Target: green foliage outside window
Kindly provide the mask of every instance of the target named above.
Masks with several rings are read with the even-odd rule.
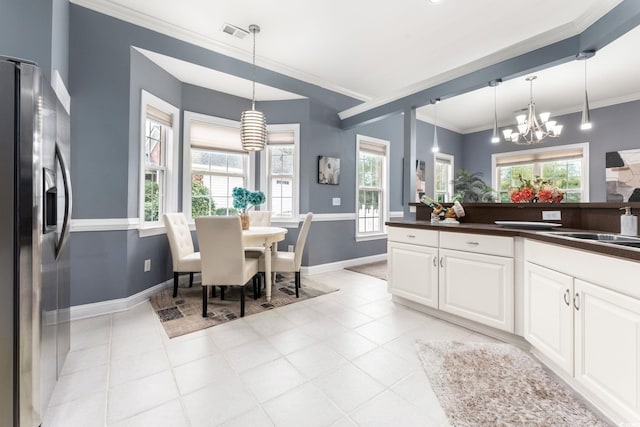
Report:
[[[156,182],[149,180],[145,180],[145,188],[144,209],[144,213],[145,221],[150,222],[155,221],[159,221],[159,186]]]
[[[191,210],[193,218],[211,215],[215,212],[215,202],[211,199],[209,189],[194,176],[192,179],[192,198],[191,196],[192,203]]]

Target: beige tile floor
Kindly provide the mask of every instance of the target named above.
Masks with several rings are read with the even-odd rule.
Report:
[[[363,426],[447,426],[446,418],[421,368],[415,349],[415,339],[486,341],[492,339],[393,303],[382,280],[350,271],[342,270],[314,275],[312,279],[339,287],[340,291],[227,323],[174,339],[169,340],[148,302],[126,312],[77,321],[71,325],[72,347],[45,417],[46,427],[153,427],[274,426],[282,427]]]

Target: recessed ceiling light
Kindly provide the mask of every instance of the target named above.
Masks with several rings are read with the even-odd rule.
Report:
[[[430,0],[431,3],[438,3],[442,0]]]

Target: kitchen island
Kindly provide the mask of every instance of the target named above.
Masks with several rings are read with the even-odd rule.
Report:
[[[579,392],[616,422],[640,421],[640,249],[555,236],[544,231],[507,228],[486,223],[437,224],[419,220],[388,222],[388,286],[395,302],[486,334],[529,350]]]

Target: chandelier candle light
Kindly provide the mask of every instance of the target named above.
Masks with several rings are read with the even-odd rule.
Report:
[[[253,57],[252,62],[253,68],[252,91],[252,109],[242,112],[241,119],[240,132],[242,148],[246,151],[259,151],[265,148],[267,134],[266,123],[266,119],[263,113],[255,110],[255,40],[256,34],[260,32],[260,27],[257,25],[250,25],[249,30],[253,35]]]
[[[539,120],[536,116],[535,105],[533,101],[533,82],[536,78],[536,75],[525,78],[530,84],[530,101],[528,107],[528,114],[521,114],[516,117],[518,131],[514,133],[512,129],[503,129],[503,135],[506,140],[519,145],[531,145],[541,143],[544,138],[548,137],[558,137],[561,133],[563,126],[559,124],[554,120],[549,120],[550,116],[549,112],[540,113]]]

